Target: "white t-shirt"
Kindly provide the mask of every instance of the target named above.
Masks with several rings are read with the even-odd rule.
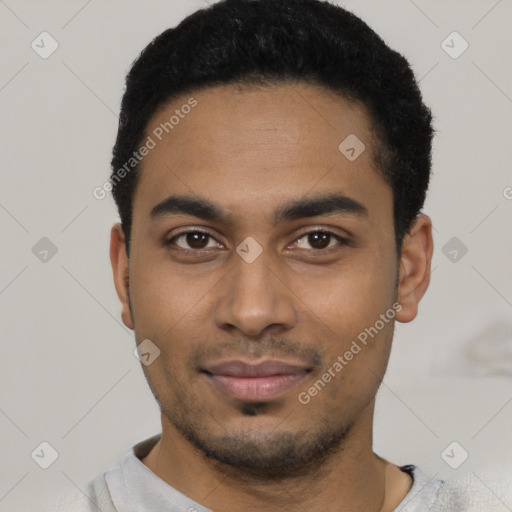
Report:
[[[62,500],[51,508],[52,512],[143,512],[212,512],[184,495],[161,479],[142,463],[141,459],[147,455],[160,438],[161,433],[139,443],[126,452],[119,465],[110,469],[93,480],[87,487],[84,493],[78,493]],[[413,484],[408,494],[394,512],[461,512],[465,511],[484,512],[495,512],[511,510],[505,500],[496,493],[478,489],[470,478],[445,481],[427,478],[419,468],[411,465],[400,468],[412,476]]]

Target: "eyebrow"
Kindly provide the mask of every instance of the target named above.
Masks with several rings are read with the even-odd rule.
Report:
[[[275,225],[287,221],[324,215],[343,214],[360,217],[368,217],[368,209],[361,203],[349,197],[338,194],[323,195],[298,199],[282,205],[275,211],[274,218]],[[214,203],[206,199],[187,196],[170,196],[153,207],[150,213],[152,220],[178,214],[190,215],[205,220],[229,223],[231,216]]]

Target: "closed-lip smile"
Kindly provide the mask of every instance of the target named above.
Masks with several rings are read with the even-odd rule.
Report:
[[[303,364],[274,359],[265,359],[255,363],[238,359],[231,359],[205,366],[201,371],[215,387],[225,395],[240,400],[248,402],[259,402],[277,398],[294,387],[310,373],[311,369]]]

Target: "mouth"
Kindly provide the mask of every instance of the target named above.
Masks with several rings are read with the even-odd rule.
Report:
[[[258,402],[272,400],[281,396],[296,386],[311,372],[312,368],[279,360],[266,359],[258,363],[251,363],[240,360],[230,360],[208,366],[201,371],[212,385],[223,394],[229,397],[246,402]]]

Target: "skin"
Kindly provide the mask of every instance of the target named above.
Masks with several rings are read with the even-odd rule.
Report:
[[[428,287],[433,246],[431,220],[420,214],[405,239],[400,256],[396,254],[393,222],[392,191],[373,164],[378,145],[365,107],[320,88],[300,83],[275,86],[215,86],[193,93],[198,105],[145,157],[135,194],[129,259],[121,226],[117,223],[111,230],[111,261],[124,324],[134,330],[137,343],[149,338],[161,351],[159,358],[143,369],[161,409],[162,438],[142,462],[158,476],[190,498],[215,511],[332,511],[362,511],[393,510],[411,489],[410,477],[372,451],[372,424],[376,392],[386,370],[395,323],[391,320],[306,406],[298,401],[299,392],[307,391],[351,345],[352,341],[398,301],[402,307],[395,319],[407,323],[416,317],[419,302]],[[262,403],[253,416],[244,414],[244,403],[221,394],[197,368],[202,365],[230,357],[258,360],[265,355],[301,363],[312,369],[299,384],[278,398]],[[335,192],[351,198],[367,208],[367,215],[340,212],[273,223],[275,211],[287,202]],[[171,195],[184,195],[211,200],[230,217],[225,221],[212,221],[181,213],[151,218],[151,208]],[[350,133],[365,143],[366,150],[352,163],[337,148]],[[186,95],[169,103],[149,122],[146,137],[190,98]],[[250,235],[260,244],[263,253],[249,264],[235,250]],[[214,237],[201,239],[204,251],[184,236],[165,246],[164,242],[195,227]],[[323,245],[307,233],[325,231],[347,238],[346,243],[329,236]]]

